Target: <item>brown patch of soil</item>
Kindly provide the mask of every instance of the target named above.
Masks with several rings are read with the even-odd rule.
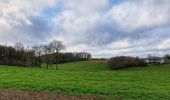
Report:
[[[56,94],[47,92],[37,92],[25,91],[9,90],[4,89],[0,89],[0,100],[99,100],[95,97],[85,97],[77,96],[79,97],[75,96],[60,95]]]

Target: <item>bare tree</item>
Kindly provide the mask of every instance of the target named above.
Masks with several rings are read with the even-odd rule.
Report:
[[[62,41],[54,40],[51,42],[50,42],[49,46],[52,52],[55,53],[55,58],[56,66],[56,70],[58,70],[58,64],[59,56],[59,52],[64,49],[65,49],[65,46],[64,46]]]
[[[15,48],[17,52],[17,66],[19,66],[19,63],[20,59],[22,59],[23,53],[22,52],[24,49],[24,47],[22,43],[18,42],[15,44]],[[20,57],[21,57],[21,58],[20,58]]]
[[[38,56],[38,64],[40,68],[41,66],[41,59],[42,53],[44,49],[43,45],[35,45],[31,48],[35,51],[35,55]]]

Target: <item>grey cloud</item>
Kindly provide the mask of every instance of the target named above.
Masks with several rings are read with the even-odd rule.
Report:
[[[29,39],[37,39],[35,40],[39,41],[48,40],[46,39],[50,38],[51,30],[52,29],[50,24],[44,20],[38,17],[34,17],[30,18],[30,19],[32,23],[32,25],[24,26],[19,26],[18,29],[20,32],[21,33],[22,33],[28,36],[29,37],[31,38]]]
[[[68,48],[67,51],[91,51],[95,57],[106,57],[120,55],[146,56],[148,53],[152,53],[159,52],[160,55],[164,53],[168,53],[170,51],[170,47],[166,46],[169,42],[170,36],[170,1],[168,0],[121,0],[121,2],[113,4],[110,3],[110,0],[101,0],[101,2],[98,0],[87,0],[83,1],[77,0],[66,0],[56,1],[61,10],[56,13],[55,17],[47,21],[41,17],[43,9],[50,7],[53,7],[53,3],[49,3],[46,5],[47,1],[45,3],[40,0],[32,3],[42,4],[44,6],[38,6],[35,8],[31,6],[31,2],[26,2],[30,4],[26,6],[26,10],[19,10],[15,11],[16,15],[12,12],[8,14],[8,19],[0,13],[0,28],[7,27],[8,25],[11,27],[0,30],[0,39],[4,38],[10,41],[21,41],[25,43],[41,43],[49,41],[53,39],[62,39]],[[29,9],[31,9],[31,13],[29,13]],[[11,5],[15,7],[17,5]],[[56,7],[52,8],[56,10]],[[16,24],[16,22],[19,23],[21,24]],[[24,9],[24,6],[21,8]],[[24,5],[25,4],[23,0]],[[13,22],[13,24],[10,23]]]

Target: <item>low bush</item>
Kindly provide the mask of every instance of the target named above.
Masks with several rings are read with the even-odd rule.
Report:
[[[120,56],[119,57],[115,57],[111,58],[110,59],[108,62],[109,65],[112,70],[117,69],[127,68],[130,67],[142,66],[146,66],[146,63],[144,62],[145,61],[137,57],[136,58],[132,57]]]

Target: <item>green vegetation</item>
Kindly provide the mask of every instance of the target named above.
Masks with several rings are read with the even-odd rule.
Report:
[[[144,62],[144,60],[137,57],[136,58],[134,57],[120,56],[117,57],[113,57],[110,59],[109,59],[108,63],[109,67],[113,70],[118,69],[122,69],[132,67],[144,67],[148,64]]]
[[[61,64],[58,71],[54,70],[56,66],[52,67],[48,67],[52,69],[45,69],[45,67],[41,69],[39,68],[30,68],[16,67],[4,66],[0,66],[0,88],[5,88],[25,90],[40,91],[48,91],[58,93],[62,93],[72,95],[86,95],[102,97],[102,98],[110,100],[118,99],[133,100],[168,100],[170,97],[170,67],[167,65],[155,66],[157,65],[150,65],[147,67],[131,68],[120,70],[112,71],[104,64],[99,64],[91,62],[72,62],[74,63]]]

